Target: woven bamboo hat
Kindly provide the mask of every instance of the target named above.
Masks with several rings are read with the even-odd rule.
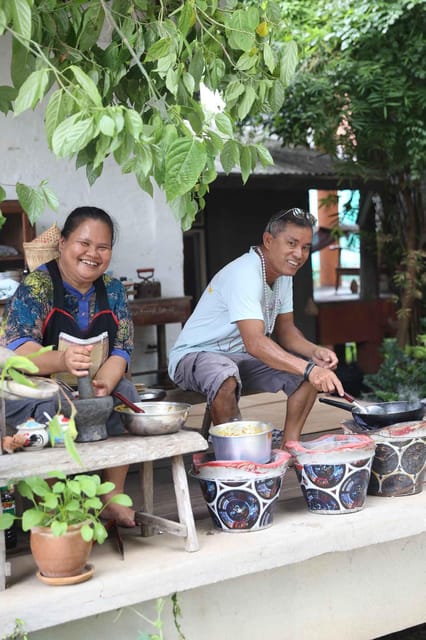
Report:
[[[51,260],[56,259],[59,255],[59,241],[61,233],[59,227],[55,224],[54,224],[39,235],[30,242],[24,242],[23,245],[26,263],[30,271],[34,271],[38,266]]]

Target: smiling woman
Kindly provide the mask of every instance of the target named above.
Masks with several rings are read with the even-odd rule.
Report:
[[[58,258],[40,266],[27,276],[16,292],[6,309],[6,326],[2,340],[4,345],[22,355],[34,354],[43,345],[53,345],[55,350],[33,357],[41,375],[71,374],[77,386],[77,379],[86,376],[91,368],[93,345],[83,341],[107,333],[109,340],[108,349],[93,378],[93,391],[96,396],[109,396],[116,389],[136,403],[139,396],[131,382],[124,378],[133,347],[133,330],[125,291],[121,282],[105,273],[109,266],[115,237],[114,223],[106,212],[95,207],[79,207],[70,213],[61,232]],[[56,399],[48,402],[24,399],[6,402],[6,421],[9,426],[15,427],[31,417],[42,423],[46,413],[53,415],[57,412]],[[133,512],[127,507],[110,505],[107,513],[126,526],[134,526]],[[105,471],[104,478],[115,483],[117,492],[122,492],[127,468],[118,467]],[[106,426],[109,434],[115,435],[124,432],[120,416],[114,412],[107,421]],[[80,339],[68,342],[66,350],[57,349],[61,333]]]

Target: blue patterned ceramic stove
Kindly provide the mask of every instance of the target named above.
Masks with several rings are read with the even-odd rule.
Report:
[[[422,492],[426,470],[426,421],[413,421],[394,425],[377,430],[370,434],[376,444],[376,448],[368,490],[369,495],[388,497],[396,497],[416,494]],[[346,433],[356,433],[357,426],[351,421],[344,421],[343,428]]]
[[[370,477],[375,445],[369,436],[323,436],[317,439],[304,443],[298,442],[287,443],[288,448],[296,458],[295,469],[299,483],[309,511],[322,514],[338,514],[351,513],[361,510],[365,504]]]
[[[284,475],[287,469],[290,456],[287,452],[277,450],[272,452],[272,459],[270,463],[258,463],[247,461],[222,461],[208,458],[205,453],[194,455],[194,465],[190,475],[198,480],[210,515],[214,525],[218,528],[228,532],[246,532],[264,529],[272,526],[274,506],[279,497]]]

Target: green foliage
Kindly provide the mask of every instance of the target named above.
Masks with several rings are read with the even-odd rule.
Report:
[[[65,476],[62,472],[54,471],[48,476],[58,480],[50,486],[47,481],[37,476],[18,481],[16,485],[18,492],[24,497],[31,501],[33,506],[24,511],[22,517],[22,530],[27,531],[36,526],[49,527],[54,536],[62,536],[67,530],[68,526],[84,523],[81,529],[81,536],[86,541],[95,541],[102,544],[107,537],[107,532],[100,518],[103,511],[109,504],[114,503],[126,506],[132,506],[132,499],[125,494],[115,494],[104,504],[99,497],[111,492],[114,488],[114,484],[110,482],[102,482],[98,475],[87,475],[83,474],[70,477]],[[11,514],[5,513],[0,516],[0,529],[7,529],[17,517]]]
[[[280,117],[276,120],[275,127],[285,143],[294,142],[306,144],[308,130],[312,134],[317,145],[333,153],[340,149],[351,160],[356,153],[357,166],[382,176],[389,172],[396,173],[409,167],[414,176],[420,176],[426,165],[426,86],[423,60],[426,53],[424,30],[426,23],[426,5],[425,1],[398,0],[392,3],[382,1],[373,3],[367,0],[336,2],[318,2],[304,17],[309,23],[294,15],[304,42],[305,56],[290,87]]]
[[[163,629],[162,612],[166,601],[162,598],[158,598],[156,602],[156,618],[152,620],[133,607],[127,607],[124,609],[120,609],[117,616],[114,621],[115,623],[125,611],[130,611],[154,628],[158,631],[155,633],[151,633],[144,631],[139,632],[136,640],[164,640]]]
[[[28,640],[29,636],[25,630],[24,622],[20,619],[15,619],[15,626],[14,630],[11,634],[3,635],[1,640]]]
[[[382,181],[381,205],[376,211],[376,227],[379,232],[379,269],[386,272],[399,305],[397,337],[400,345],[411,342],[419,331],[418,320],[423,314],[426,297],[424,249],[425,240],[424,213],[420,184],[426,170],[426,73],[424,63],[426,52],[426,0],[420,0],[331,0],[291,0],[289,13],[295,37],[301,48],[300,64],[285,93],[285,99],[279,115],[271,120],[271,129],[285,144],[314,145],[342,161],[338,169],[347,178],[353,176]],[[371,237],[364,234],[362,241],[366,250]]]
[[[364,376],[364,382],[370,387],[377,398],[384,401],[405,400],[412,398],[426,398],[426,334],[420,334],[417,338],[417,344],[413,346],[408,346],[401,350],[395,339],[385,339],[382,348],[383,362],[377,374],[369,374]]]
[[[47,205],[56,212],[59,205],[58,199],[55,193],[48,187],[47,180],[43,180],[38,187],[32,187],[18,182],[16,185],[16,192],[20,203],[27,215],[31,224],[35,224]],[[0,230],[7,218],[1,214],[1,203],[6,197],[6,191],[0,186]]]
[[[78,434],[75,422],[75,418],[77,413],[76,409],[74,405],[65,393],[60,386],[60,391],[70,406],[71,410],[70,416],[65,428],[62,421],[63,415],[59,413],[52,417],[47,424],[49,431],[49,435],[51,446],[55,446],[56,439],[62,439],[65,447],[70,455],[77,463],[82,464],[80,456],[74,442]]]
[[[182,631],[181,626],[179,620],[182,616],[181,608],[180,607],[177,596],[176,592],[171,596],[172,602],[172,607],[174,623],[180,640],[185,640],[185,637]]]
[[[38,373],[38,368],[29,357],[18,355],[11,355],[2,366],[1,374],[0,375],[1,389],[4,389],[6,381],[10,378],[16,382],[31,387],[35,386],[33,381],[22,373],[23,371],[32,374]]]
[[[23,373],[34,374],[38,373],[38,368],[32,360],[34,357],[51,350],[51,346],[42,347],[33,354],[23,356],[16,354],[8,357],[2,365],[2,369],[0,375],[0,389],[2,393],[7,386],[7,380],[10,379],[22,385],[34,388],[35,386],[34,381]],[[51,445],[55,446],[55,438],[63,438],[65,447],[70,455],[77,463],[81,464],[81,460],[75,445],[74,441],[77,435],[77,431],[75,423],[76,409],[72,402],[59,385],[59,401],[62,395],[70,407],[70,416],[66,431],[63,430],[59,419],[59,414],[52,417],[48,423]]]
[[[251,1],[186,0],[182,2],[149,2],[129,0],[92,0],[88,4],[80,0],[18,1],[0,0],[0,33],[12,35],[11,87],[0,87],[0,110],[17,115],[44,102],[47,141],[54,154],[60,158],[76,157],[77,167],[85,166],[90,185],[102,173],[103,163],[111,154],[124,173],[133,172],[141,188],[152,195],[152,178],[159,184],[185,229],[190,227],[198,209],[204,207],[204,197],[216,175],[213,164],[227,142],[235,143],[226,159],[226,171],[240,165],[245,182],[257,161],[272,162],[260,144],[248,148],[237,139],[238,123],[251,115],[279,110],[284,98],[284,91],[294,72],[297,60],[297,49],[277,1],[269,0],[261,3]],[[219,122],[200,102],[200,83],[213,92],[219,91],[225,101]]]

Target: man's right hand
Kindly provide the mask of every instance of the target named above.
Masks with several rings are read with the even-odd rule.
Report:
[[[343,387],[338,377],[330,369],[326,369],[317,365],[314,366],[309,374],[308,379],[309,383],[316,388],[318,392],[332,393],[336,391],[339,396],[343,397],[344,393]]]

